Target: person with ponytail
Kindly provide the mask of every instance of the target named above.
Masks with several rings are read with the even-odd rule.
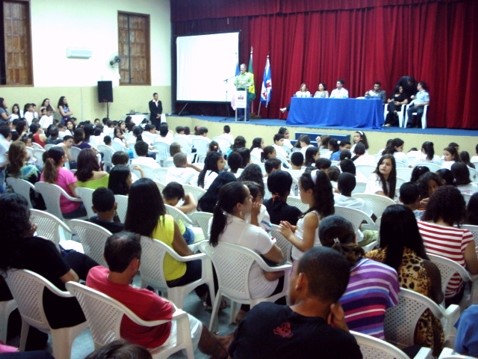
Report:
[[[339,215],[332,215],[321,220],[319,227],[319,235],[320,241],[323,246],[332,248],[343,254],[346,259],[350,262],[351,268],[350,278],[346,291],[339,301],[345,311],[345,319],[350,330],[352,330],[379,338],[384,340],[384,322],[386,310],[398,303],[399,282],[396,270],[389,266],[379,262],[365,258],[363,249],[356,244],[355,231],[351,222]]]
[[[285,259],[280,248],[275,244],[275,240],[270,237],[261,227],[250,224],[245,221],[246,215],[250,215],[252,208],[252,197],[247,187],[239,181],[226,183],[219,191],[219,198],[214,210],[213,216],[210,228],[210,235],[209,244],[214,247],[220,242],[226,242],[246,247],[261,255],[264,259],[270,263],[279,264]],[[282,289],[283,281],[283,272],[268,273],[263,271],[258,264],[254,264],[249,273],[249,288],[252,298],[262,298],[270,296],[277,290]]]
[[[204,166],[198,177],[198,186],[206,190],[210,187],[213,182],[224,168],[225,164],[224,158],[222,154],[218,152],[209,152],[206,156],[204,163]]]
[[[318,231],[320,221],[325,217],[334,213],[334,197],[331,183],[326,173],[321,170],[313,170],[313,171],[302,174],[299,180],[300,197],[302,202],[308,204],[309,208],[302,218],[298,219],[296,227],[287,221],[280,221],[280,231],[289,242],[293,244],[291,256],[294,261],[299,260],[303,253],[314,246],[320,246]]]
[[[68,160],[64,150],[58,146],[54,146],[44,153],[44,168],[40,178],[40,181],[58,185],[68,193],[71,197],[77,197],[75,190],[77,186],[77,179],[73,173],[64,167],[64,165]],[[68,219],[86,216],[86,212],[85,208],[81,202],[74,202],[62,196],[60,198],[60,206],[63,216]]]

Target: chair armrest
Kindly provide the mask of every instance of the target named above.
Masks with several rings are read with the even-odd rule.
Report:
[[[444,316],[450,320],[450,325],[453,326],[459,318],[460,316],[460,306],[455,304],[451,304],[445,309],[443,309],[444,313]]]
[[[169,254],[176,260],[182,262],[187,262],[199,259],[202,260],[207,257],[205,253],[199,253],[188,256],[181,256],[178,254],[173,250],[167,252]]]
[[[432,353],[431,348],[423,347],[421,347],[417,354],[414,357],[414,359],[433,359],[434,357]]]
[[[275,266],[271,266],[267,265],[264,261],[256,261],[256,262],[261,268],[262,269],[267,272],[275,272],[291,270],[292,268],[292,264],[290,263],[286,263],[281,265]]]

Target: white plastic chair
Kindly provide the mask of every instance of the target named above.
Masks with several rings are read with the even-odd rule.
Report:
[[[453,336],[453,326],[460,316],[460,309],[458,305],[451,305],[445,309],[429,298],[417,292],[404,288],[400,288],[399,297],[399,303],[395,306],[387,309],[385,316],[384,327],[385,337],[387,341],[401,348],[414,345],[415,329],[418,321],[425,310],[429,309],[434,316],[442,322],[445,338],[445,340]]]
[[[77,160],[78,156],[81,151],[81,148],[74,146],[73,146],[69,149],[70,155],[70,159],[73,161],[77,162]]]
[[[364,200],[369,208],[372,209],[376,217],[381,217],[384,211],[389,205],[396,204],[396,202],[389,198],[385,196],[375,194],[361,193],[357,193],[359,194],[354,194],[354,198],[360,198]]]
[[[208,212],[197,211],[197,212],[192,213],[190,216],[193,221],[198,224],[198,226],[202,229],[204,236],[204,237],[207,241],[209,238],[209,222],[213,215],[212,213]]]
[[[361,226],[364,222],[371,228],[375,228],[375,224],[371,217],[364,212],[360,210],[354,208],[350,208],[339,206],[335,206],[335,214],[343,217],[349,220],[352,224],[355,230],[356,234],[356,241],[359,242],[363,239],[363,234],[361,230]]]
[[[0,301],[0,341],[4,342],[5,344],[7,340],[8,322],[10,315],[17,307],[16,301],[14,299],[10,299],[12,300]]]
[[[445,347],[440,354],[439,358],[437,359],[471,359],[476,358],[471,356],[463,355],[457,353],[451,348]]]
[[[35,190],[41,194],[43,198],[48,212],[56,216],[60,219],[64,220],[64,217],[60,207],[60,197],[62,196],[73,202],[82,202],[81,199],[74,197],[70,196],[64,189],[57,185],[45,182],[37,182],[35,185]]]
[[[463,297],[460,303],[460,306],[463,310],[467,307],[472,303],[476,303],[476,298],[478,290],[476,289],[478,286],[478,275],[471,276],[471,274],[462,266],[456,262],[450,259],[437,255],[427,253],[431,261],[436,264],[441,274],[441,285],[444,294],[449,282],[456,272],[458,273],[466,286],[468,282],[472,285],[469,291],[465,290]]]
[[[372,165],[368,165],[362,164],[364,165],[357,165],[356,168],[356,173],[360,173],[363,177],[367,178],[375,171],[376,167],[377,166]]]
[[[35,163],[41,170],[44,166],[43,157],[43,155],[45,151],[43,148],[33,148],[32,152],[32,156],[35,158]]]
[[[216,330],[218,313],[222,297],[228,297],[233,303],[230,313],[230,319],[231,323],[234,315],[237,304],[248,304],[252,307],[262,302],[274,302],[280,298],[287,296],[288,292],[288,279],[284,280],[284,286],[281,292],[266,298],[252,298],[249,287],[249,273],[253,264],[257,263],[264,271],[271,272],[285,271],[285,278],[288,278],[292,267],[290,263],[272,267],[267,265],[260,255],[249,249],[238,245],[223,242],[214,247],[210,246],[207,242],[201,245],[201,250],[206,253],[211,258],[217,275],[219,286],[214,303],[209,328],[211,330]]]
[[[290,196],[288,196],[286,201],[290,206],[294,206],[298,208],[302,213],[304,213],[309,209],[309,205],[301,201],[300,197]]]
[[[421,125],[422,129],[428,128],[427,127],[427,112],[429,105],[425,105],[423,111],[423,113],[421,117]],[[413,100],[410,104],[406,105],[406,110],[404,111],[409,111],[408,110],[413,104]],[[407,117],[405,122],[404,120],[404,127],[406,126],[409,120]],[[417,112],[413,112],[412,116],[416,116],[417,114]],[[409,112],[405,112],[407,113]]]
[[[87,213],[87,217],[90,218],[96,215],[92,208],[93,206],[92,197],[94,190],[90,188],[82,187],[76,187],[75,191],[79,198],[81,198]]]
[[[50,213],[41,210],[31,209],[30,212],[30,221],[38,226],[36,232],[37,235],[53,241],[58,249],[61,240],[71,240],[72,229],[60,219]]]
[[[423,161],[425,162],[420,162],[416,163],[416,166],[423,166],[429,168],[429,169],[431,172],[435,172],[440,169],[442,168],[439,164],[431,162],[427,162]]]
[[[115,199],[117,204],[117,208],[116,211],[119,219],[121,223],[125,223],[126,214],[127,212],[128,200],[128,196],[124,195],[115,195]]]
[[[401,166],[397,166],[396,170],[397,176],[398,177],[404,180],[404,182],[406,182],[410,181],[413,168],[409,167]],[[397,188],[399,187],[397,184]]]
[[[44,148],[39,144],[35,142],[32,142],[32,146],[30,146],[34,149],[39,149],[43,150]]]
[[[27,200],[29,208],[33,208],[33,205],[32,205],[30,196],[31,190],[35,191],[35,186],[31,183],[23,179],[11,177],[7,177],[6,179],[6,183],[12,188],[14,192],[23,196]]]
[[[106,229],[94,223],[82,220],[74,219],[69,222],[70,227],[73,232],[77,234],[83,247],[84,253],[101,265],[107,267],[107,264],[103,255],[107,238],[113,234]]]
[[[46,288],[59,297],[68,298],[74,297],[70,293],[60,290],[49,281],[40,275],[29,270],[9,270],[6,275],[5,279],[14,298],[17,303],[22,320],[22,325],[20,341],[20,351],[24,351],[30,325],[43,332],[51,334],[52,340],[53,356],[56,358],[70,358],[73,340],[87,327],[86,321],[75,326],[55,329],[51,328],[46,317],[43,306],[43,291]]]
[[[156,161],[162,166],[164,166],[165,160],[167,160],[170,156],[170,144],[162,141],[157,141],[153,143],[153,147],[157,150],[156,157]]]
[[[352,195],[354,195],[360,193],[364,193],[366,188],[367,184],[366,182],[357,181],[354,190],[352,191]]]
[[[224,153],[231,147],[231,143],[226,139],[220,136],[217,136],[212,139],[217,142],[222,153]]]
[[[270,233],[271,236],[276,239],[276,243],[277,245],[281,250],[284,255],[286,261],[292,261],[291,255],[292,245],[282,234],[280,231],[280,229],[279,225],[275,224],[271,224]]]
[[[193,220],[179,209],[173,206],[166,204],[165,203],[166,212],[173,217],[175,221],[180,220],[184,223],[185,226],[194,226],[194,224]]]
[[[182,184],[185,193],[191,193],[197,201],[206,193],[206,190],[200,187],[193,185],[186,184]]]
[[[478,249],[478,226],[474,225],[465,224],[461,225],[461,228],[466,229],[468,229],[473,235],[475,243],[475,247],[477,247]]]
[[[211,260],[203,253],[183,257],[178,254],[171,248],[166,245],[159,240],[150,238],[142,235],[141,239],[142,253],[140,265],[140,269],[141,283],[142,287],[150,286],[160,291],[179,308],[183,308],[184,298],[194,289],[203,284],[208,284],[211,302],[214,302],[215,295],[214,290],[214,284]],[[202,270],[201,277],[197,280],[182,286],[173,287],[169,287],[164,276],[164,258],[166,254],[170,255],[173,259],[182,262],[187,262],[195,260],[201,260],[201,264]]]
[[[112,147],[103,144],[99,144],[97,147],[98,151],[102,153],[103,155],[103,162],[105,166],[105,170],[109,172],[113,166],[112,161],[112,157],[115,151]]]
[[[143,320],[121,303],[111,297],[96,290],[75,282],[69,282],[65,284],[69,291],[76,296],[84,313],[93,338],[96,349],[113,341],[121,338],[121,323],[124,317],[126,317],[136,324],[145,327],[154,327],[170,322],[166,320],[147,321]],[[173,315],[173,328],[176,322],[177,332],[176,337],[170,337],[166,343],[159,347],[150,350],[153,357],[159,359],[167,358],[178,351],[185,350],[188,359],[194,359],[188,315],[180,309],[176,309]]]
[[[205,139],[196,137],[192,139],[192,147],[196,149],[196,157],[195,162],[204,162],[204,160],[209,150],[209,141]]]
[[[349,331],[355,338],[365,359],[409,359],[409,356],[404,353],[403,351],[391,344],[385,341],[368,335],[353,331]]]

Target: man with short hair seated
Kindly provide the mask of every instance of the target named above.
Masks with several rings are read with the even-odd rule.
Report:
[[[290,290],[289,294],[290,306],[280,305],[268,302],[261,303],[253,307],[238,327],[234,335],[234,339],[229,348],[229,354],[234,359],[280,359],[293,358],[297,359],[306,358],[345,358],[349,359],[362,358],[360,349],[355,339],[348,331],[344,318],[344,312],[338,301],[346,289],[350,274],[350,265],[343,255],[329,248],[321,247],[314,247],[304,254],[295,268],[290,280]]]
[[[104,256],[109,268],[98,266],[92,268],[89,272],[86,282],[88,286],[106,294],[120,302],[131,310],[142,319],[148,321],[171,319],[176,308],[173,303],[146,289],[135,288],[130,284],[139,270],[141,254],[140,236],[131,232],[123,231],[110,236],[107,240],[104,251]],[[132,343],[141,345],[147,348],[155,348],[165,343],[175,329],[170,322],[153,327],[143,327],[124,317],[121,324],[121,337]],[[202,352],[209,355],[213,358],[227,358],[227,351],[228,337],[213,336],[205,326],[195,317],[188,314],[191,332],[191,337],[194,349],[198,347]]]
[[[174,154],[173,159],[174,167],[168,167],[165,179],[165,183],[173,182],[177,182],[181,184],[197,185],[197,181],[199,174],[199,168],[193,165],[188,163],[187,159],[187,155],[181,152]]]
[[[116,215],[117,204],[113,193],[110,189],[102,187],[95,190],[92,195],[92,208],[96,215],[90,218],[89,221],[102,227],[106,229],[112,233],[116,233],[121,231],[124,229],[124,225],[121,223]]]

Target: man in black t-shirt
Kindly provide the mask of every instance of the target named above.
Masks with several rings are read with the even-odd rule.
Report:
[[[350,266],[344,256],[333,249],[322,247],[314,247],[305,253],[299,262],[290,281],[290,307],[267,302],[259,304],[253,308],[239,325],[234,335],[233,341],[229,348],[229,353],[233,359],[250,359],[323,358],[346,359],[363,358],[360,349],[354,337],[349,333],[344,317],[344,312],[338,301],[344,292],[348,283],[350,272]]]

